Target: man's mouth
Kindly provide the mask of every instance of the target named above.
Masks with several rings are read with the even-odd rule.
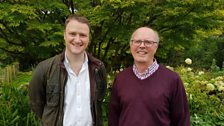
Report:
[[[71,42],[71,46],[72,45],[76,47],[80,47],[84,44],[80,43],[77,43]]]
[[[145,55],[148,53],[144,51],[137,51],[138,54]]]

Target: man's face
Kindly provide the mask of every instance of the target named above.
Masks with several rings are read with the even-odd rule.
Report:
[[[83,54],[88,45],[89,41],[89,28],[87,24],[82,23],[75,20],[71,20],[67,25],[64,32],[64,37],[66,49],[66,52],[70,54],[68,55],[78,55]]]
[[[133,34],[131,39],[130,48],[132,55],[136,64],[142,64],[149,65],[153,62],[154,56],[158,47],[158,43],[158,39],[155,33],[155,32],[148,28],[144,27],[136,30]],[[157,43],[153,43],[153,42],[157,42]]]

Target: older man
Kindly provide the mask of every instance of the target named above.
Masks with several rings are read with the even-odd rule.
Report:
[[[180,78],[178,74],[172,71],[157,63],[156,59],[154,57],[156,53],[159,43],[159,37],[157,32],[152,29],[148,27],[141,27],[136,30],[132,35],[130,42],[130,48],[132,55],[134,59],[134,65],[124,70],[117,75],[114,81],[112,89],[112,93],[110,101],[109,110],[109,126],[190,126],[189,111],[188,106],[187,99],[184,87]]]

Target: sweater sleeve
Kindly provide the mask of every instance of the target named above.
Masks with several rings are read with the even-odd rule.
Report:
[[[190,126],[190,117],[188,105],[186,93],[182,82],[179,76],[178,75],[173,85],[172,86],[172,95],[170,107],[171,117],[171,125],[174,126]]]
[[[120,111],[121,111],[119,98],[117,92],[117,83],[118,83],[116,78],[115,78],[112,88],[111,96],[109,106],[109,121],[108,119],[109,126],[118,126],[119,124]]]

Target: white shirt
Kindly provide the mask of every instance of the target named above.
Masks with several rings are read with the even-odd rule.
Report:
[[[85,55],[85,59],[81,69],[78,75],[77,76],[73,70],[72,70],[70,66],[67,58],[65,54],[65,58],[64,63],[66,69],[68,73],[68,78],[65,86],[64,111],[63,126],[92,126],[92,117],[90,107],[90,82],[89,78],[88,59],[86,52]]]

